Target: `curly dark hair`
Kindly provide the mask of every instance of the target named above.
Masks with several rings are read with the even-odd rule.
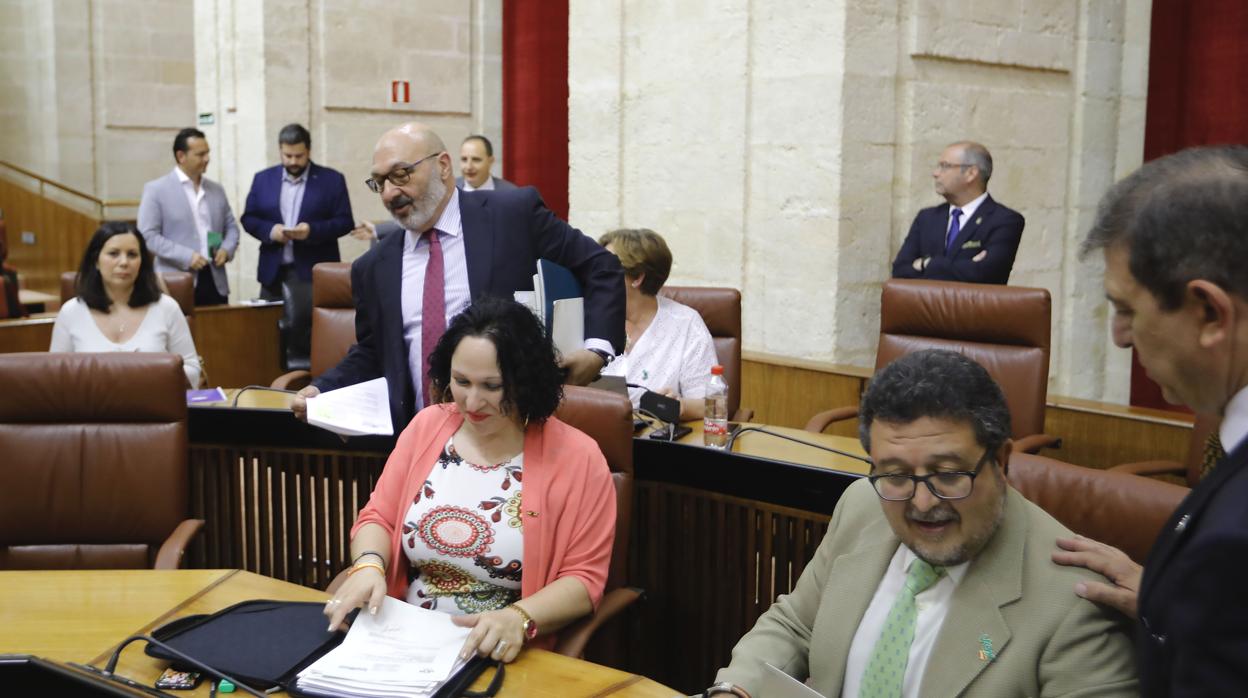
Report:
[[[1008,406],[1000,387],[980,364],[958,352],[931,349],[914,352],[896,359],[873,377],[862,400],[859,412],[859,439],[865,450],[870,451],[870,427],[876,419],[889,423],[906,424],[925,417],[948,419],[972,424],[978,445],[995,452],[1011,435],[1011,419]]]
[[[148,249],[144,237],[132,223],[117,221],[106,221],[94,233],[83,256],[75,281],[75,292],[80,301],[92,309],[103,312],[109,312],[113,302],[105,291],[97,263],[106,241],[117,235],[131,234],[137,238],[141,262],[128,305],[135,308],[142,307],[159,300],[162,293],[156,275],[153,258]]]
[[[451,357],[464,337],[477,337],[489,339],[495,347],[503,383],[503,405],[508,414],[514,414],[524,423],[542,423],[555,412],[562,399],[564,372],[558,365],[555,350],[541,323],[529,308],[512,300],[493,297],[482,297],[454,318],[429,357],[430,393],[444,396],[450,388]]]

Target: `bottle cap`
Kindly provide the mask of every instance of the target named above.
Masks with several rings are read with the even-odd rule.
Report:
[[[714,365],[711,370],[711,375],[722,375],[724,372],[724,367],[721,365]]]
[[[231,693],[235,692],[236,688],[234,684],[227,680],[222,679],[218,684],[218,693]]]

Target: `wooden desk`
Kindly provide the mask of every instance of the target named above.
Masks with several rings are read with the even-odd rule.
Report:
[[[259,598],[317,602],[326,599],[325,593],[239,570],[143,571],[96,571],[0,572],[0,652],[22,652],[62,662],[75,662],[103,666],[119,642],[132,634],[143,633],[181,616],[214,612],[240,601]],[[675,692],[643,677],[540,650],[527,650],[508,668],[499,698],[526,696],[635,696],[641,698],[670,698]],[[117,672],[150,686],[167,663],[146,656],[137,642],[124,649]],[[208,695],[206,683],[188,695]],[[484,689],[484,677],[473,689]]]

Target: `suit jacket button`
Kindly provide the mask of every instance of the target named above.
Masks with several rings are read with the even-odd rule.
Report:
[[[1191,517],[1191,514],[1184,514],[1176,525],[1175,530],[1176,533],[1180,533],[1184,531]]]

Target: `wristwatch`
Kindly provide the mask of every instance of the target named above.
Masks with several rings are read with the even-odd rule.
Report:
[[[703,698],[707,698],[719,694],[731,694],[743,698],[752,698],[746,690],[727,681],[721,681],[707,688],[702,694]]]
[[[607,351],[595,348],[589,348],[588,351],[592,352],[604,360],[603,367],[604,369],[614,360],[615,356]]]
[[[534,620],[525,609],[517,604],[513,604],[507,607],[520,614],[523,620],[522,627],[522,631],[526,642],[530,641],[536,638],[538,631],[537,625]]]

